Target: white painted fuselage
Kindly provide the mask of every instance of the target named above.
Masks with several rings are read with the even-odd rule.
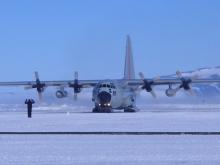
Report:
[[[95,105],[95,107],[101,111],[104,109],[125,109],[129,108],[131,109],[136,107],[135,102],[136,104],[136,94],[135,90],[128,86],[124,80],[118,81],[120,80],[115,81],[105,80],[107,81],[100,82],[94,87],[93,91],[93,95],[92,99]]]

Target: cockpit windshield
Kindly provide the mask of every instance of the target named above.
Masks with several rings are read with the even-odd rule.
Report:
[[[115,89],[116,87],[113,85],[111,85],[111,88]]]
[[[110,88],[115,89],[116,88],[114,84],[112,83],[108,84],[104,83],[105,84],[100,84],[99,83],[98,88]]]

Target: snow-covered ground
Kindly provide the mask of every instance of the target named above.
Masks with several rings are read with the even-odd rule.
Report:
[[[140,164],[144,165],[148,164],[153,165],[180,165],[184,164],[201,165],[219,165],[220,161],[220,136],[104,136],[53,136],[50,135],[46,136],[0,136],[0,164],[5,165],[9,165],[13,164],[18,165],[69,165],[81,164],[96,165],[110,164],[114,165],[116,164],[133,165]]]
[[[0,135],[0,164],[7,165],[11,164],[22,165],[54,164],[52,165],[81,164],[154,164],[152,165],[169,164],[191,164],[195,165],[220,164],[220,136],[199,136],[181,135],[177,136],[161,135],[148,136],[132,135],[127,136],[125,135]],[[10,110],[10,107],[1,105],[3,109],[0,113],[0,131],[83,131],[172,131],[220,131],[220,105],[216,104],[202,104],[198,105],[194,104],[151,104],[147,105],[140,105],[142,111],[135,113],[124,113],[98,114],[88,113],[91,111],[90,107],[78,107],[67,105],[60,106],[54,105],[46,105],[36,106],[33,111],[33,119],[28,119],[25,111],[25,107],[15,105],[14,109]]]
[[[216,131],[220,131],[220,110],[204,109],[206,110],[175,110],[156,109],[154,110],[143,110],[137,113],[124,113],[122,112],[107,114],[106,113],[102,114],[91,113],[88,111],[82,111],[50,110],[34,110],[32,119],[28,119],[25,111],[15,112],[0,112],[0,131],[83,131],[150,131]]]

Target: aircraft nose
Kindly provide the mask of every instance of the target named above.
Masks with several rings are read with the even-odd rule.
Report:
[[[111,99],[111,94],[105,91],[103,91],[99,93],[98,96],[100,103],[101,104],[105,104],[110,103]]]

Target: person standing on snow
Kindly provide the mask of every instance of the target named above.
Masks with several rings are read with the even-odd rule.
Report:
[[[28,118],[31,118],[32,116],[32,105],[36,102],[32,99],[26,99],[25,104],[27,104]]]

